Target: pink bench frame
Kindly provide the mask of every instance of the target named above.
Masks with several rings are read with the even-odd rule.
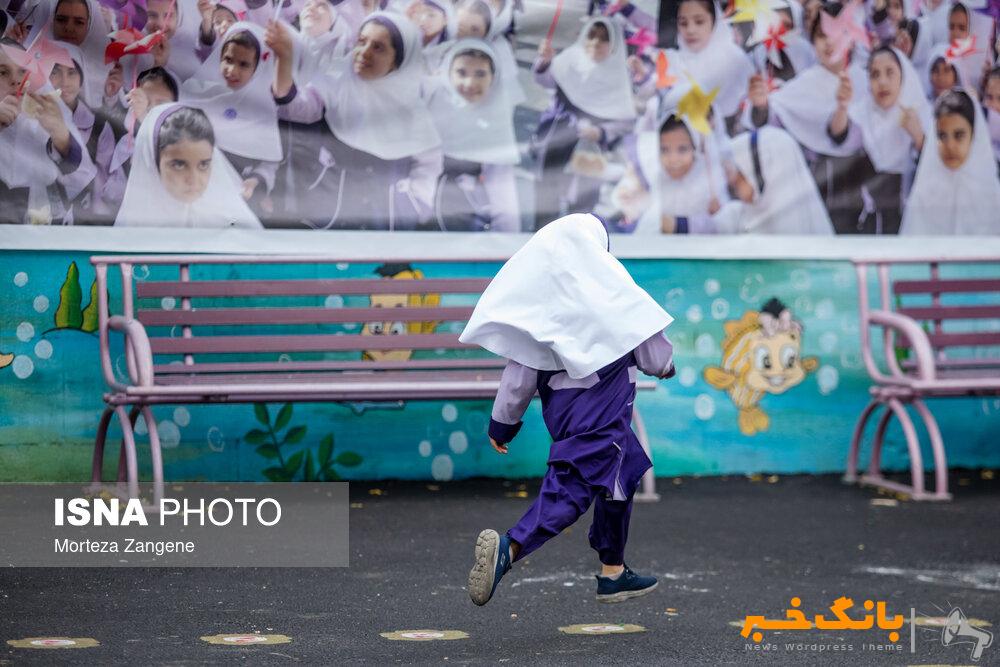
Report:
[[[976,317],[1000,317],[1000,305],[963,307],[941,305],[941,293],[997,293],[1000,289],[1000,279],[943,280],[940,276],[941,264],[1000,264],[1000,256],[962,259],[919,258],[907,259],[866,259],[853,261],[857,273],[862,353],[865,366],[874,384],[870,389],[872,398],[861,414],[854,429],[843,480],[848,483],[858,482],[905,494],[916,500],[949,500],[946,453],[938,424],[923,399],[938,397],[1000,395],[1000,359],[949,359],[945,351],[948,346],[1000,345],[1000,334],[994,332],[974,333],[948,333],[943,330],[943,321]],[[905,435],[910,461],[911,485],[885,479],[881,472],[881,453],[887,427],[894,416],[899,421]],[[890,279],[890,267],[903,264],[926,264],[929,270],[928,281],[910,281],[906,293],[932,295],[932,306],[895,309],[891,298],[894,285]],[[918,434],[906,405],[913,405],[927,432],[933,457],[935,487],[933,491],[925,491],[923,461]],[[858,476],[858,460],[866,424],[880,408],[885,408],[877,423],[867,472]],[[869,306],[868,271],[875,268],[880,303],[877,310]],[[899,365],[895,355],[898,335],[909,346],[916,361]],[[875,357],[871,327],[882,328],[882,355],[887,371],[881,369]],[[928,334],[912,315],[934,323],[934,330]]]
[[[161,404],[289,402],[325,402],[359,400],[387,400],[493,399],[499,387],[498,377],[455,381],[417,379],[425,374],[413,372],[413,378],[401,379],[398,373],[368,382],[305,381],[293,384],[241,383],[211,385],[156,384],[159,377],[154,366],[154,350],[143,324],[136,317],[132,268],[138,265],[170,265],[179,267],[181,283],[190,281],[190,266],[208,264],[334,264],[340,262],[356,264],[379,264],[390,260],[383,258],[332,258],[327,256],[201,255],[123,255],[119,256],[93,256],[90,261],[95,267],[99,308],[99,341],[102,372],[108,389],[104,394],[105,408],[99,421],[92,464],[91,492],[106,490],[126,498],[140,498],[136,441],[134,424],[141,413],[147,426],[151,456],[153,483],[153,509],[164,496],[163,462],[159,436],[150,406]],[[102,483],[102,467],[109,426],[116,416],[122,430],[116,486],[108,487]],[[110,353],[110,336],[112,332],[124,335],[125,358],[130,381],[126,384],[116,380]],[[114,265],[120,269],[123,311],[121,315],[109,315],[108,292],[108,269]],[[457,335],[393,336],[391,348],[427,347],[429,338],[435,338],[440,346],[457,343]],[[651,468],[643,478],[641,488],[635,495],[636,501],[656,501],[655,476]],[[633,407],[633,425],[644,449],[651,458],[647,432],[637,406]],[[382,362],[381,370],[421,369],[420,362]],[[416,265],[448,261],[504,262],[505,258],[477,260],[411,260]],[[398,281],[390,291],[397,294],[423,281]],[[504,363],[500,358],[475,365],[496,368],[496,376]],[[638,384],[640,390],[655,390],[657,381],[641,380]],[[191,311],[191,298],[181,297],[180,310]],[[190,327],[184,327],[183,338],[191,338]],[[372,366],[371,362],[356,362],[360,365]]]

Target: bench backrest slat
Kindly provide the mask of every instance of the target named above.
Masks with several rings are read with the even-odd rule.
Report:
[[[1000,318],[1000,305],[971,305],[969,306],[930,306],[926,307],[906,306],[897,308],[897,312],[917,320],[936,320],[983,319]]]
[[[1000,292],[1000,279],[939,279],[937,280],[899,280],[894,282],[892,288],[894,293],[898,295],[907,294],[969,293],[993,293]]]
[[[154,366],[154,372],[158,375],[167,375],[201,373],[210,373],[293,372],[375,370],[396,370],[419,369],[425,370],[448,369],[489,369],[503,368],[507,361],[499,356],[453,359],[412,359],[404,361],[299,361],[277,362],[232,362],[198,363],[187,365],[177,363],[159,364]]]
[[[248,278],[241,280],[176,281],[147,281],[136,284],[137,298],[192,297],[308,296],[442,293],[480,293],[489,285],[490,279],[429,279],[409,280],[361,279],[269,280]]]
[[[443,334],[405,335],[393,336],[331,335],[286,335],[208,336],[185,338],[179,337],[173,338],[161,337],[149,339],[153,354],[184,354],[275,353],[337,351],[438,349],[477,349],[478,346],[461,343],[457,334]]]
[[[465,321],[471,316],[474,307],[457,307],[351,308],[211,308],[188,310],[139,310],[136,318],[148,327],[236,325],[363,323],[370,321],[399,321],[404,322],[427,321],[435,322],[446,321]]]

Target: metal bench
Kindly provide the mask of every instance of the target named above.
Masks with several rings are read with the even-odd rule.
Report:
[[[907,494],[915,500],[949,500],[946,454],[940,430],[924,398],[1000,395],[1000,329],[994,324],[1000,317],[1000,256],[969,259],[856,260],[860,317],[860,334],[864,364],[874,384],[870,389],[872,398],[855,425],[843,481],[871,485]],[[885,479],[880,471],[882,448],[887,427],[894,416],[899,421],[906,439],[910,461],[911,486]],[[906,406],[912,405],[925,427],[933,456],[935,491],[925,491],[920,440]],[[867,472],[858,478],[858,458],[866,424],[880,408],[885,408],[877,423]],[[876,310],[869,306],[868,268],[875,268],[879,305]],[[882,368],[877,361],[870,328],[882,328]],[[892,281],[890,269],[909,274]],[[949,276],[951,266],[961,268],[961,276]]]
[[[506,360],[458,341],[461,324],[471,315],[476,297],[490,283],[496,261],[475,260],[481,267],[479,278],[425,278],[411,271],[405,279],[329,277],[290,280],[276,267],[308,264],[310,274],[338,276],[337,263],[385,265],[380,259],[291,256],[183,255],[92,256],[97,282],[101,366],[108,389],[96,436],[92,470],[92,490],[107,490],[134,499],[140,495],[134,424],[141,413],[147,426],[151,455],[154,505],[158,505],[164,490],[162,454],[152,406],[165,404],[448,400],[493,400]],[[116,486],[102,484],[102,467],[108,428],[114,416],[123,428]],[[128,381],[117,379],[110,349],[111,332],[123,334]],[[108,307],[109,267],[118,266],[121,281],[122,313],[111,315]],[[370,296],[368,307],[324,307],[325,300]],[[657,500],[653,470],[648,471],[636,500]],[[642,446],[650,453],[647,435],[637,408],[632,419]],[[134,280],[133,271],[139,266],[152,272],[147,280]],[[656,380],[641,380],[638,388],[649,391],[657,386]],[[426,358],[413,358],[412,351],[439,352]],[[440,295],[464,305],[439,305]],[[231,275],[218,279],[219,266],[225,266]],[[412,264],[425,267],[436,261],[420,259]],[[435,329],[448,322],[447,334]],[[392,267],[406,266],[393,259]]]

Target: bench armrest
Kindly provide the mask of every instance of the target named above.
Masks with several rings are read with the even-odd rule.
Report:
[[[913,378],[903,373],[896,360],[892,333],[899,333],[908,341],[916,357],[916,374],[920,380],[933,381],[936,377],[936,368],[932,346],[926,333],[914,319],[891,311],[876,310],[868,312],[868,322],[862,321],[863,328],[873,324],[883,327],[884,352],[891,375],[883,374],[875,362],[870,338],[863,336],[863,350],[866,367],[872,379],[881,384],[906,384]]]
[[[153,368],[151,348],[147,334],[144,327],[139,321],[127,319],[120,315],[115,315],[108,318],[107,323],[108,330],[118,332],[124,335],[126,347],[126,358],[130,380],[133,386],[153,386]],[[105,360],[105,379],[112,388],[119,391],[125,391],[127,387],[116,381],[111,371],[110,356],[110,350],[102,350],[102,354],[107,355]]]

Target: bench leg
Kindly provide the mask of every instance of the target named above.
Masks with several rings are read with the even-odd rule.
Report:
[[[874,442],[868,471],[861,479],[862,484],[874,486],[906,494],[914,500],[947,500],[951,497],[940,492],[926,493],[924,485],[924,472],[918,434],[904,404],[894,397],[887,401],[888,409],[879,420]],[[911,485],[902,484],[885,479],[880,471],[881,457],[881,449],[888,424],[893,416],[898,419],[903,430],[910,458],[911,478]],[[940,456],[943,462],[943,448],[940,444],[940,435],[932,418],[924,405],[921,415],[928,425],[928,432],[936,435],[940,448]],[[938,486],[942,476],[947,474],[947,470],[944,466],[938,474]],[[932,422],[926,422],[929,415]],[[937,463],[938,455],[934,457]]]
[[[948,491],[948,470],[945,451],[940,431],[935,418],[924,402],[918,398],[913,401],[914,406],[922,418],[930,440],[934,460],[935,474],[935,492],[931,499],[942,500],[950,500],[951,496]]]
[[[104,450],[107,436],[107,433],[111,418],[114,414],[114,409],[110,407],[106,407],[101,416],[96,434],[94,451],[92,461],[91,487],[88,490],[96,493],[102,482],[102,471]]]
[[[656,485],[654,469],[651,467],[644,475],[641,482],[641,490],[633,496],[635,501],[644,502],[652,502],[659,501],[660,497],[656,492]],[[652,462],[652,457],[647,432],[637,406],[633,405],[632,420],[638,440],[649,458]]]
[[[107,407],[102,414],[98,427],[92,464],[92,475],[91,484],[87,491],[97,493],[106,490],[102,482],[102,465],[108,430],[112,416],[118,417],[122,430],[122,440],[119,453],[118,488],[119,495],[124,495],[120,486],[123,481],[126,485],[128,498],[139,498],[137,460],[133,424],[139,409],[133,407],[131,416],[122,405],[112,407]]]
[[[142,410],[143,417],[146,424],[150,443],[151,460],[153,477],[153,502],[156,508],[160,507],[161,501],[163,497],[164,488],[162,454],[161,449],[157,426],[150,407],[143,405]]]
[[[858,462],[860,451],[860,447],[863,440],[865,426],[872,415],[881,404],[877,398],[873,398],[863,411],[856,424],[851,442],[846,465],[846,470],[842,480],[845,483],[855,483],[857,480]]]

